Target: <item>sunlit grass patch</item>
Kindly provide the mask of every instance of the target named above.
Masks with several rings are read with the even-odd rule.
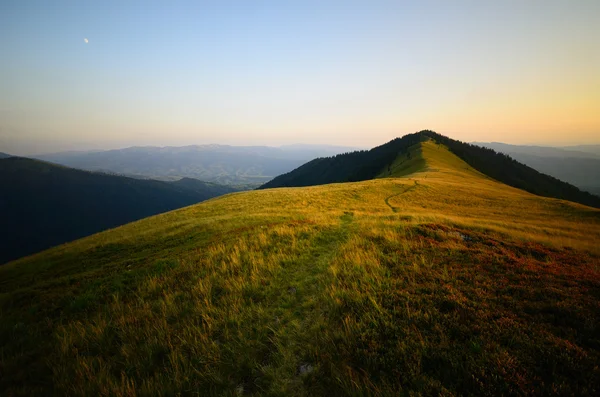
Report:
[[[600,321],[600,211],[572,203],[542,198],[499,184],[466,167],[436,146],[423,148],[428,170],[407,176],[304,188],[287,188],[232,194],[197,205],[139,221],[0,267],[0,394],[15,395],[336,395],[501,395],[518,394],[595,395],[600,388],[598,333]]]

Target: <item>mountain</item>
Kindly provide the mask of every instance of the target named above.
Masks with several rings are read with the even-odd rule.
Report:
[[[594,146],[578,146],[573,149],[567,148],[559,148],[528,146],[521,146],[498,143],[478,143],[478,145],[490,148],[508,155],[516,160],[533,168],[541,172],[552,176],[556,178],[574,185],[583,190],[600,195],[600,150],[597,155],[593,152]]]
[[[292,156],[293,158],[310,160],[314,158],[326,156],[330,156],[343,153],[351,152],[356,150],[359,148],[344,146],[327,145],[305,144],[291,144],[289,145],[282,145],[277,148],[282,152],[284,156],[288,157]]]
[[[576,149],[587,147],[585,146],[579,146],[572,149],[556,147],[518,145],[514,145],[496,142],[474,142],[475,145],[494,149],[495,151],[510,154],[524,154],[533,156],[553,158],[596,158],[600,159],[600,154],[597,155],[592,152]]]
[[[232,194],[142,220],[75,241],[0,267],[0,395],[281,395],[300,396],[381,395],[597,395],[600,388],[598,365],[600,361],[600,210],[572,202],[533,195],[487,177],[437,141],[416,139],[415,146],[399,154],[371,180],[296,188],[265,189]],[[341,161],[356,176],[368,174],[373,166],[353,168]]]
[[[201,145],[197,146],[171,147],[134,147],[116,150],[87,152],[66,152],[36,156],[38,159],[85,170],[109,172],[134,177],[161,179],[177,179],[188,177],[221,184],[257,186],[280,174],[287,172],[316,157],[346,152],[354,149],[342,147],[318,145],[291,145],[279,147],[253,146]]]
[[[0,153],[0,159],[8,158],[12,156],[11,155],[1,152]]]
[[[463,160],[470,166],[484,174],[502,183],[539,195],[569,200],[600,208],[600,197],[581,191],[576,187],[550,176],[541,173],[532,168],[518,162],[506,155],[490,149],[457,141],[431,131],[426,130],[395,139],[385,144],[367,151],[359,151],[326,158],[315,159],[288,173],[279,176],[261,186],[261,188],[306,186],[372,179],[387,171],[399,155],[406,156],[408,161],[418,147],[418,144],[430,140],[446,146],[450,151]],[[405,174],[414,171],[414,167],[403,170]],[[422,164],[411,164],[419,168]],[[396,177],[404,174],[395,174]]]
[[[583,183],[580,187],[582,191],[583,190],[589,192],[597,196],[600,196],[600,185],[596,184],[590,185],[583,185]]]
[[[341,154],[335,156],[315,159],[288,173],[277,177],[261,186],[262,188],[308,186],[339,182],[357,181],[370,179],[374,178],[377,174],[396,159],[399,153],[406,152],[408,148],[424,140],[420,134],[412,134],[394,140],[384,145],[376,147],[368,151],[364,150]]]
[[[78,170],[26,158],[13,157],[0,160],[0,225],[0,264],[56,245],[149,216],[197,203],[204,200],[233,191],[233,188],[189,180],[179,181],[172,183],[148,180],[142,180]]]
[[[169,185],[195,192],[198,194],[206,197],[206,199],[219,196],[237,191],[237,190],[229,186],[227,186],[209,182],[205,182],[192,178],[184,178],[174,181],[168,182]]]
[[[600,157],[600,145],[577,145],[575,146],[567,146],[563,147],[563,149],[571,151],[576,151],[583,152],[595,155],[596,157]]]

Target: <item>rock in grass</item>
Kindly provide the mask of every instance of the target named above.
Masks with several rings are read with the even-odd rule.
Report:
[[[298,369],[298,373],[302,376],[311,373],[314,369],[314,367],[312,365],[308,364],[301,364]]]

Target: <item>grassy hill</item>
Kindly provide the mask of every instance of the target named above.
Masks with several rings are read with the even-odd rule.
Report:
[[[56,245],[152,215],[193,204],[222,194],[233,192],[232,188],[188,179],[171,183],[148,180],[141,180],[111,175],[82,171],[25,158],[13,157],[0,160],[0,225],[0,264]]]
[[[419,143],[431,140],[444,145],[455,155],[477,170],[505,184],[539,195],[569,200],[600,208],[600,197],[581,191],[576,187],[520,163],[508,156],[490,149],[457,141],[428,130],[395,139],[385,144],[367,151],[360,151],[324,158],[318,158],[286,174],[281,175],[261,186],[261,188],[309,186],[329,183],[368,180],[386,171],[399,155],[408,155],[410,148]],[[420,164],[414,164],[416,170]]]
[[[600,210],[566,201],[541,197],[501,184],[476,170],[443,146],[428,140],[416,143],[371,180],[300,188],[269,189],[232,194],[142,220],[34,255],[0,267],[0,394],[13,395],[255,395],[597,395],[600,389]]]

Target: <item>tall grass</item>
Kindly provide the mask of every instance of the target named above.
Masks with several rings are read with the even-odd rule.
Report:
[[[362,182],[303,188],[276,189],[233,194],[180,210],[149,218],[23,259],[0,268],[0,395],[94,395],[117,396],[158,395],[529,395],[597,395],[600,390],[600,328],[600,211],[580,205],[538,197],[500,184],[476,172],[431,142],[422,145],[422,172]]]

